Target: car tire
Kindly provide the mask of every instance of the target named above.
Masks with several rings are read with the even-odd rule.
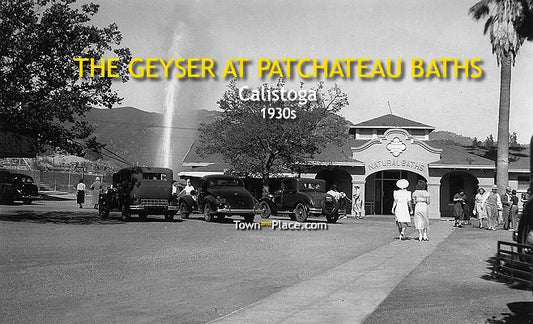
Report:
[[[131,220],[131,213],[125,205],[123,205],[122,208],[121,215],[121,219],[126,222],[132,221]]]
[[[214,220],[214,216],[215,216],[208,202],[204,206],[204,220],[207,222],[213,222]]]
[[[339,213],[338,212],[334,212],[334,213],[328,215],[327,213],[326,218],[326,219],[328,223],[336,223],[339,217]]]
[[[98,208],[99,214],[99,216],[104,219],[108,218],[110,211],[108,207],[101,204],[99,204],[99,210]]]
[[[253,214],[249,214],[251,215],[245,215],[244,218],[245,223],[253,223],[254,221],[255,215]]]
[[[180,214],[183,220],[189,218],[190,212],[189,214],[188,209],[186,203],[182,201],[179,206]]]
[[[28,204],[28,205],[32,203],[32,200],[30,199],[23,199],[23,204]]]
[[[222,222],[225,218],[225,215],[223,214],[218,214],[216,217],[218,222]]]
[[[301,203],[298,203],[294,210],[294,217],[296,221],[300,222],[304,222],[307,220],[308,214],[307,209],[305,205]]]
[[[174,219],[174,217],[175,213],[173,212],[166,212],[164,216],[166,221],[172,222]]]
[[[259,208],[261,211],[261,217],[265,219],[267,219],[271,216],[272,212],[272,211],[269,204],[265,201],[261,201],[259,204]]]
[[[142,221],[146,221],[148,214],[144,212],[140,212],[142,213],[138,213],[140,214],[138,215],[140,220]]]

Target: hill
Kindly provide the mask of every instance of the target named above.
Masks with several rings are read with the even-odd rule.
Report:
[[[462,136],[452,132],[446,131],[434,131],[429,134],[429,138],[430,140],[441,141],[447,142],[451,144],[457,144],[463,146],[471,146],[474,138]]]
[[[85,117],[95,128],[94,134],[99,142],[106,144],[106,148],[123,157],[130,162],[141,165],[160,165],[159,160],[162,154],[159,150],[164,128],[163,123],[164,115],[145,111],[132,107],[122,107],[110,109],[93,109]],[[173,170],[179,170],[184,156],[194,140],[199,120],[204,120],[212,117],[214,112],[203,110],[189,110],[176,111],[174,124],[172,128],[171,142],[173,148],[171,153]]]

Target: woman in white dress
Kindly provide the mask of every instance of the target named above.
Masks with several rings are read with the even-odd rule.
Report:
[[[394,201],[392,211],[395,216],[398,229],[399,233],[399,237],[401,240],[405,240],[405,231],[407,227],[410,222],[410,214],[411,192],[405,189],[409,186],[409,182],[405,179],[401,179],[396,182],[397,187],[401,190],[394,190]]]
[[[425,180],[419,180],[416,185],[416,189],[413,193],[413,202],[415,203],[414,220],[415,227],[419,233],[419,241],[429,241],[427,236],[427,232],[429,227],[429,223],[428,206],[430,202],[430,193],[426,190],[427,186]]]
[[[479,228],[482,229],[483,227],[483,220],[488,218],[487,212],[486,211],[484,207],[483,209],[483,202],[485,199],[486,193],[484,189],[483,188],[479,188],[475,198],[474,215],[477,215],[479,222]]]

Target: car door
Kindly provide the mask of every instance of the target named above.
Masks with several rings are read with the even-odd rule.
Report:
[[[283,181],[282,186],[282,191],[283,189],[281,201],[282,209],[285,210],[291,210],[295,208],[298,191],[297,193],[297,183],[296,179],[287,179]]]

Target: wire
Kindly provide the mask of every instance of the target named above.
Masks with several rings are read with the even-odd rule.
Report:
[[[139,123],[119,122],[110,121],[96,120],[90,120],[91,122],[98,123],[118,124],[125,125],[142,126],[154,128],[169,128],[174,129],[193,130],[198,130],[198,128],[189,127],[173,126],[169,126],[169,127],[161,125],[150,125]]]

